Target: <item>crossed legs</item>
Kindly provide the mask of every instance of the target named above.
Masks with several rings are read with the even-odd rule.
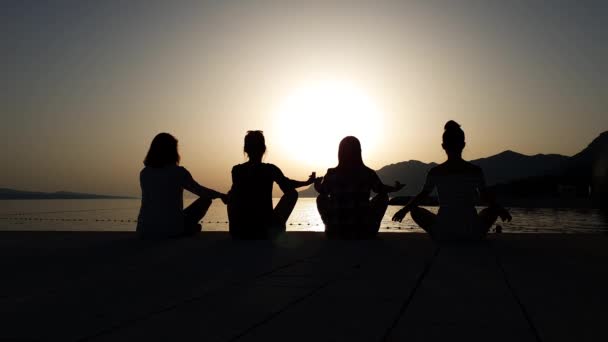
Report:
[[[438,232],[433,232],[433,228],[435,224],[437,219],[437,215],[426,209],[418,207],[415,207],[410,210],[411,216],[414,222],[425,231],[432,236]],[[489,207],[482,210],[478,213],[481,223],[481,225],[479,233],[485,236],[498,217],[498,212],[494,209]]]
[[[183,235],[192,235],[196,234],[200,232],[202,228],[199,223],[207,212],[212,202],[212,200],[208,198],[199,198],[190,205],[184,209],[184,231]]]
[[[342,225],[338,222],[332,222],[332,215],[338,214],[333,212],[330,203],[328,195],[319,195],[316,200],[317,204],[317,208],[322,220],[326,227],[326,232],[328,236],[342,238],[367,238],[375,236],[379,231],[382,219],[387,209],[389,200],[387,194],[378,194],[370,200],[369,213],[367,217],[362,217],[363,222],[359,222],[355,225]]]
[[[286,231],[286,223],[294,208],[298,198],[298,192],[294,190],[284,193],[277,204],[273,209],[271,222],[264,221],[262,222],[248,222],[248,218],[249,208],[238,207],[229,202],[227,208],[229,220],[229,230],[232,237],[236,239],[273,239]]]
[[[275,233],[286,232],[286,223],[294,208],[296,204],[298,198],[298,194],[295,190],[284,193],[275,207],[273,211],[273,218],[275,227],[273,227],[277,232]]]

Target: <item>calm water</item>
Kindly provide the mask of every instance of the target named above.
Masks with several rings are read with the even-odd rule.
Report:
[[[139,208],[140,200],[0,200],[0,230],[37,230],[134,231]],[[608,217],[598,210],[590,209],[531,209],[511,208],[513,221],[502,225],[504,232],[547,233],[588,233],[595,232],[608,233]],[[311,198],[302,198],[298,202],[288,222],[288,230],[297,231],[323,231],[323,226],[316,209],[315,200]],[[227,219],[226,208],[220,201],[216,200],[203,220],[203,230],[227,230]],[[382,231],[401,232],[422,232],[415,225],[409,216],[401,223],[392,222],[390,218],[399,207],[390,206],[382,222]],[[437,207],[428,207],[432,211],[437,212]],[[193,200],[185,200],[188,205]]]

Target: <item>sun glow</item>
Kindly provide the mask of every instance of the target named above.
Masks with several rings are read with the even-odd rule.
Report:
[[[282,151],[289,159],[308,166],[319,167],[331,167],[336,165],[338,146],[341,139],[349,135],[356,136],[361,141],[364,157],[372,152],[377,144],[380,131],[382,116],[369,96],[351,83],[330,81],[326,81],[307,85],[297,88],[282,102],[276,115],[276,124],[275,128]]]

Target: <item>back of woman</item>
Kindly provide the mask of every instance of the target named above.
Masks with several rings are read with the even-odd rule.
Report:
[[[233,167],[232,174],[233,183],[230,194],[231,198],[231,206],[242,215],[231,217],[230,224],[235,227],[245,225],[268,225],[272,223],[272,216],[273,210],[272,195],[273,183],[276,177],[275,172],[276,166],[264,163],[255,164],[251,163],[243,163]],[[247,222],[240,222],[242,218]]]
[[[140,174],[140,182],[142,194],[142,202],[138,220],[137,231],[141,233],[145,232],[146,235],[154,235],[163,236],[181,233],[180,228],[184,226],[183,207],[183,189],[182,185],[185,172],[184,168],[174,165],[170,165],[163,167],[145,167]]]
[[[512,219],[508,211],[496,203],[495,198],[489,194],[486,188],[482,169],[462,159],[462,153],[465,146],[465,135],[459,124],[451,120],[444,125],[444,132],[442,136],[442,146],[447,156],[447,161],[431,169],[428,173],[424,187],[408,204],[394,214],[393,221],[401,222],[407,213],[411,212],[412,219],[434,239],[439,241],[454,240],[468,240],[472,241],[484,239],[492,224],[500,217],[503,221]],[[419,207],[423,199],[430,195],[435,188],[437,189],[440,206],[438,214],[433,213],[426,209]],[[475,206],[479,199],[486,201],[489,206],[478,213]]]
[[[369,216],[370,202],[369,200],[372,190],[378,191],[381,183],[378,177],[374,171],[365,166],[347,170],[338,168],[328,169],[322,185],[328,195],[330,208],[335,214],[330,219],[328,223],[333,224],[349,224],[364,223]]]
[[[441,231],[452,234],[461,235],[470,235],[477,231],[480,224],[475,205],[479,198],[479,189],[485,186],[483,174],[481,168],[463,160],[455,162],[446,162],[430,170],[427,176],[425,187],[430,192],[436,186],[440,205],[437,220],[437,224],[442,227]]]
[[[201,231],[203,226],[199,223],[207,211],[213,199],[218,198],[226,199],[225,195],[198,184],[187,170],[179,165],[180,157],[178,151],[178,140],[169,133],[159,133],[152,141],[144,162],[145,167],[140,173],[140,183],[142,194],[141,206],[136,229],[141,238],[164,238],[189,235],[193,235]],[[183,193],[185,189],[200,197],[192,202],[187,209],[183,209]]]
[[[372,238],[378,233],[381,221],[388,205],[388,192],[400,190],[403,186],[397,182],[394,188],[383,184],[377,174],[363,163],[360,142],[356,137],[348,136],[340,142],[338,154],[338,167],[329,169],[321,181],[315,183],[315,188],[319,193],[317,200],[317,207],[325,226],[326,235],[330,238],[360,239]],[[374,198],[370,200],[371,190],[377,194]]]
[[[244,151],[249,158],[248,162],[234,166],[232,170],[232,187],[229,193],[228,213],[229,221],[229,231],[232,237],[238,239],[274,239],[286,231],[286,223],[296,203],[298,195],[296,188],[312,184],[314,180],[314,172],[308,180],[303,182],[292,180],[286,177],[276,165],[261,162],[267,147],[262,131],[247,131],[244,141]],[[272,196],[273,185],[275,181],[284,193],[277,205],[273,207]]]

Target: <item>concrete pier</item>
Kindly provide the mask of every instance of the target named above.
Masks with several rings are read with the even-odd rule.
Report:
[[[138,341],[436,341],[608,341],[608,235],[526,234],[504,234],[492,236],[484,243],[435,245],[425,234],[384,233],[374,241],[329,241],[319,232],[290,233],[278,241],[232,241],[226,232],[206,232],[195,238],[164,241],[140,241],[131,233],[74,232],[0,232],[0,341]]]

